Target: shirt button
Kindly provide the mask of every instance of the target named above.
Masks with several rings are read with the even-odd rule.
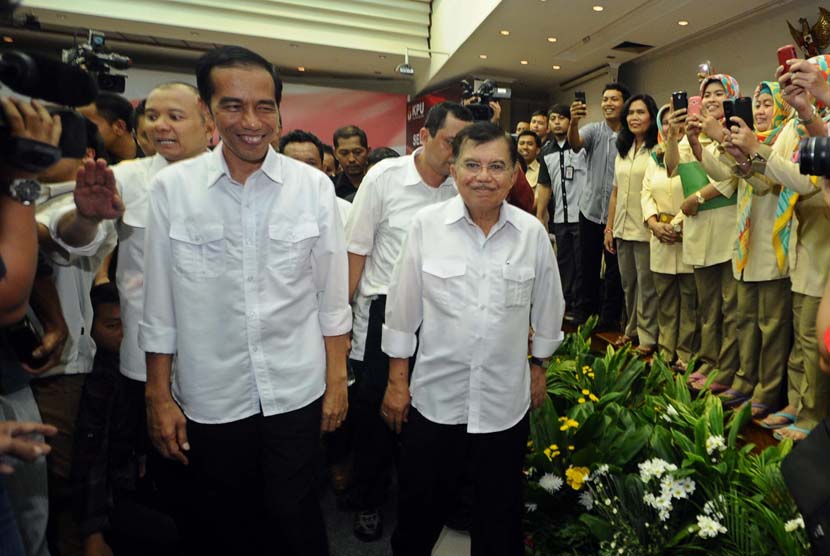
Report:
[[[252,350],[254,353],[258,352],[258,347],[256,346],[254,346]]]
[[[250,275],[247,279],[248,282],[250,283],[254,281],[254,278],[251,276]]]

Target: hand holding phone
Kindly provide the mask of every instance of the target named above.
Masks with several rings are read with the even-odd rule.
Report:
[[[579,102],[583,104],[587,104],[587,99],[585,91],[578,90],[574,92],[574,99]]]
[[[786,45],[777,49],[777,56],[779,64],[784,67],[785,73],[789,73],[791,64],[787,60],[798,58],[797,49],[792,45]]]
[[[728,129],[732,124],[731,118],[736,115],[735,112],[735,106],[733,100],[723,100],[723,108],[724,116],[723,125]]]
[[[750,130],[753,129],[753,122],[752,99],[749,97],[740,97],[734,101],[733,105],[734,107],[734,116],[741,118]],[[731,120],[726,127],[730,127],[736,124]]]

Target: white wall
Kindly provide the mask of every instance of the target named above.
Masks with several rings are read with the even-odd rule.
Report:
[[[619,78],[628,85],[633,93],[646,92],[653,95],[659,106],[669,101],[672,90],[687,90],[690,97],[699,90],[696,74],[698,64],[709,59],[717,72],[730,74],[739,81],[742,96],[751,96],[759,81],[773,79],[775,70],[778,64],[776,52],[779,47],[793,42],[787,26],[787,20],[797,26],[799,17],[806,18],[812,26],[819,16],[818,6],[828,4],[815,0],[794,0],[780,8],[763,13],[747,20],[716,31],[697,40],[651,54],[641,59],[622,65]]]

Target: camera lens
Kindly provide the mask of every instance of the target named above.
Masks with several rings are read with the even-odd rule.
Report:
[[[830,137],[811,137],[802,141],[799,148],[799,169],[801,174],[806,175],[823,176],[830,177]]]

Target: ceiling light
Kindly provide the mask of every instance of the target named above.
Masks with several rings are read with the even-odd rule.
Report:
[[[508,36],[510,35],[510,31],[506,30],[500,30],[500,35],[504,36]]]
[[[547,41],[551,43],[553,43],[557,42],[557,38],[555,37],[547,37]]]
[[[690,24],[689,23],[687,20],[679,20],[678,23],[678,25],[682,26],[686,26]]]
[[[288,45],[292,48],[297,48],[298,46],[298,44],[291,43]]]
[[[59,14],[55,17],[59,20],[66,20],[66,15],[62,14]]]
[[[592,10],[596,12],[600,12],[604,10],[604,7],[600,5],[594,5],[593,7],[592,5]]]
[[[306,68],[303,66],[298,66],[297,69],[300,72],[305,72]]]
[[[553,64],[552,69],[556,70],[560,70],[561,68],[561,66],[559,65],[554,65]]]
[[[386,55],[382,55],[382,54],[378,56],[380,60],[381,59],[386,59]]]
[[[2,40],[4,43],[13,43],[14,41],[13,37],[9,36],[4,36],[3,35]]]
[[[520,64],[524,65],[528,65],[529,62],[526,60],[522,60],[521,59]]]
[[[489,57],[485,54],[480,54],[479,57],[481,59],[485,60]]]
[[[198,36],[199,34],[200,33],[196,31],[192,31],[190,32],[191,36]]]

